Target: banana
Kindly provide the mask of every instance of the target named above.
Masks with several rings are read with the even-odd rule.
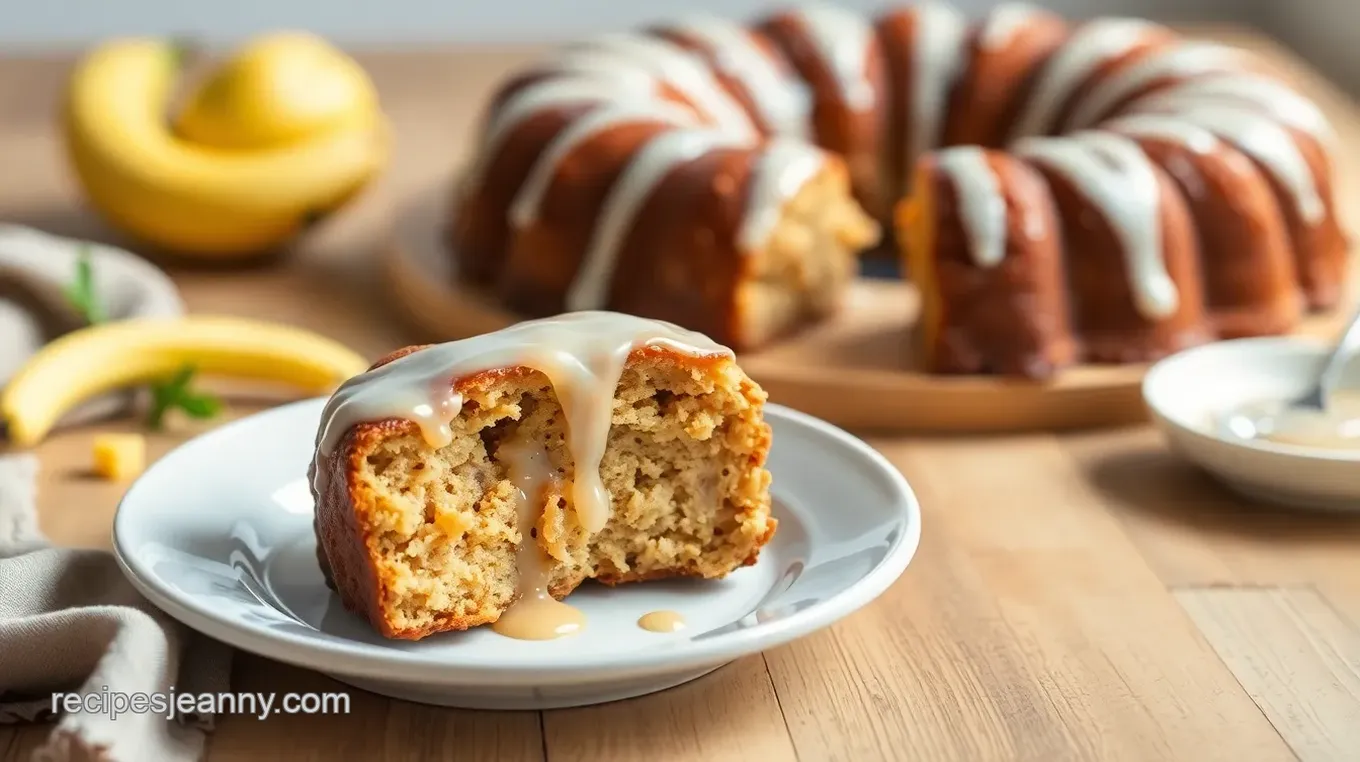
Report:
[[[135,237],[172,252],[212,258],[240,258],[267,253],[300,233],[310,222],[342,205],[369,181],[386,162],[388,150],[387,124],[376,110],[359,110],[346,122],[308,138],[260,150],[243,151],[189,142],[171,131],[166,114],[179,71],[179,51],[173,44],[159,39],[122,38],[97,46],[78,64],[72,76],[63,111],[64,135],[71,164],[90,201],[112,225]]]
[[[364,68],[317,35],[299,31],[279,31],[255,36],[240,48],[231,57],[188,96],[172,122],[176,133],[192,143],[229,149],[248,150],[277,147],[363,120],[379,110],[378,95]]]
[[[315,333],[294,326],[231,316],[193,315],[175,318],[143,318],[98,324],[72,332],[40,349],[13,377],[0,395],[0,417],[11,444],[28,448],[40,442],[67,411],[86,400],[105,393],[165,378],[189,363],[197,367],[200,373],[288,383],[308,393],[326,393],[348,378],[365,371],[370,363],[347,347]]]

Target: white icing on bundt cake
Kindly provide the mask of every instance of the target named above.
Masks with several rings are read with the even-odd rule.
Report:
[[[1067,349],[1046,356],[1117,362],[1143,361],[1212,337],[1228,322],[1249,334],[1289,329],[1288,292],[1315,311],[1336,305],[1347,270],[1347,243],[1333,212],[1331,154],[1336,141],[1320,109],[1254,56],[1233,47],[1183,38],[1162,25],[1136,18],[1100,18],[1073,24],[1027,2],[1003,3],[974,21],[946,3],[932,1],[888,9],[873,17],[824,3],[803,4],[749,23],[696,14],[646,30],[603,35],[559,48],[506,85],[491,104],[474,161],[459,185],[449,240],[465,280],[498,295],[508,307],[533,316],[578,309],[613,309],[661,318],[706,331],[741,352],[761,346],[838,310],[858,253],[879,243],[881,230],[891,225],[900,246],[924,246],[907,274],[928,296],[948,334],[923,336],[925,345],[971,341],[983,323],[1021,321],[1070,326]],[[1031,374],[1053,363],[994,362],[982,356],[1039,350],[1006,345],[1014,336],[959,363],[931,359],[959,355],[948,347],[922,355],[927,370]],[[1061,298],[1035,305],[1025,261],[1037,245],[1057,251]],[[1233,238],[1235,222],[1265,229],[1255,247],[1282,267],[1232,268],[1217,247]],[[1114,247],[1111,267],[1091,269],[1084,247],[1103,241]],[[1226,202],[1234,183],[1253,187],[1251,209]],[[1267,294],[1273,318],[1252,322],[1250,300]],[[1138,339],[1122,351],[1115,340],[1121,320]],[[974,279],[968,267],[993,271]]]

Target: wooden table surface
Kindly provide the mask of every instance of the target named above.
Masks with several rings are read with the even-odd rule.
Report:
[[[837,625],[795,643],[735,662],[698,681],[660,694],[598,707],[538,713],[484,713],[427,707],[354,691],[349,716],[226,717],[210,740],[209,760],[538,760],[595,762],[649,760],[955,760],[1308,761],[1360,759],[1360,520],[1286,513],[1248,506],[1168,454],[1153,429],[1140,427],[1115,431],[987,438],[869,438],[910,480],[924,505],[924,538],[906,575],[876,602]],[[373,356],[417,339],[392,322],[372,284],[371,257],[395,200],[446,173],[460,158],[484,93],[528,51],[372,53],[362,57],[378,81],[399,140],[394,164],[377,188],[288,259],[270,268],[219,272],[173,268],[191,310],[229,312],[297,322],[336,337]],[[54,126],[55,103],[71,59],[0,59],[0,218],[74,235],[117,241],[82,205],[61,157]],[[91,431],[60,432],[42,446],[41,524],[60,543],[107,548],[119,487],[86,477]],[[233,689],[255,691],[350,690],[315,673],[238,653]],[[1333,117],[1348,146],[1360,145],[1360,110],[1331,86],[1287,60]],[[47,728],[0,729],[0,760],[24,760]],[[1355,151],[1343,158],[1342,207],[1355,209]],[[1275,46],[1243,31],[1212,30],[1219,37],[1281,55]],[[193,432],[183,429],[152,440],[159,454]]]

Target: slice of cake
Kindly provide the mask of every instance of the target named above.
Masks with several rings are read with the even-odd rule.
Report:
[[[325,576],[347,609],[367,619],[384,637],[410,639],[487,624],[512,637],[541,640],[575,632],[585,623],[579,612],[559,601],[588,578],[608,584],[681,576],[713,579],[753,562],[775,531],[765,464],[772,432],[761,416],[766,395],[737,365],[731,350],[672,324],[606,312],[578,312],[524,323],[472,339],[400,350],[344,384],[324,407],[310,473],[316,506],[318,556]]]

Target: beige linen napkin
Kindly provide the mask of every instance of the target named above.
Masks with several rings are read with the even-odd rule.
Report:
[[[27,722],[52,718],[53,692],[138,694],[219,693],[228,690],[230,651],[226,646],[190,631],[154,608],[133,589],[108,551],[52,547],[37,528],[35,503],[38,462],[34,456],[0,454],[0,723]],[[166,714],[94,711],[88,706],[73,712],[62,711],[45,744],[35,754],[34,760],[120,762],[192,762],[202,757],[205,730],[212,728],[212,715],[196,714],[167,719]]]

